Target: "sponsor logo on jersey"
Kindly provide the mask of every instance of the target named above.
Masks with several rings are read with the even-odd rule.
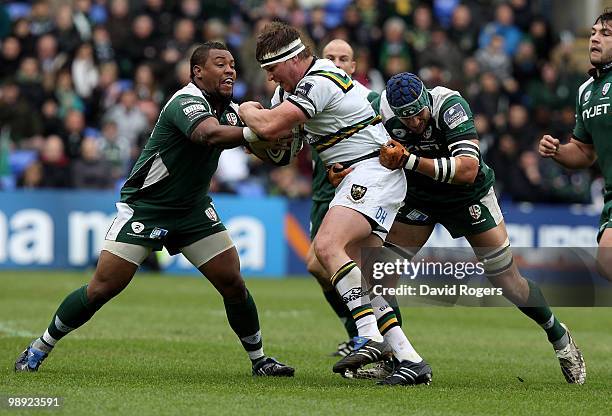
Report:
[[[605,96],[608,92],[610,88],[611,83],[610,82],[606,82],[608,83],[605,83],[602,89],[602,95],[604,95]]]
[[[190,116],[198,112],[204,112],[206,109],[204,105],[202,104],[193,104],[183,108],[183,111],[186,116]]]
[[[601,104],[595,105],[583,111],[582,114],[583,119],[588,119],[604,114],[608,114],[608,109],[610,105],[610,103],[605,103],[607,104]]]
[[[351,197],[354,201],[358,201],[362,199],[365,195],[367,191],[367,187],[355,184],[353,184],[351,188]]]
[[[478,220],[480,217],[482,212],[481,211],[481,207],[478,205],[471,205],[468,209],[471,216],[476,220]]]
[[[296,88],[295,93],[296,95],[300,95],[305,96],[307,97],[314,85],[312,83],[308,82],[303,82],[305,83],[301,84]]]
[[[216,222],[218,219],[218,217],[214,209],[215,208],[210,207],[205,210],[205,212],[206,216],[211,220]]]
[[[232,113],[227,113],[226,116],[228,123],[233,126],[237,125],[238,121],[236,114]]]
[[[468,120],[468,115],[463,107],[460,103],[456,103],[444,112],[443,119],[450,129],[454,129],[455,128],[462,123]]]
[[[150,234],[149,238],[154,239],[161,239],[165,237],[168,233],[168,230],[157,227],[156,226]]]
[[[590,99],[591,95],[591,91],[590,90],[586,91],[586,92],[584,96],[584,101],[585,103]]]
[[[131,227],[134,232],[134,233],[138,234],[143,231],[145,227],[144,224],[143,224],[139,222],[132,222],[131,225]]]
[[[404,138],[405,137],[407,133],[405,129],[392,129],[391,133],[393,137],[400,139]]]
[[[414,209],[413,208],[406,216],[407,219],[414,221],[422,222],[427,220],[429,218],[426,214],[421,212],[421,211]]]

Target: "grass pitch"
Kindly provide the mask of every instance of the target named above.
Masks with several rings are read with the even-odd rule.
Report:
[[[314,279],[252,280],[246,281],[258,305],[266,353],[296,367],[296,376],[291,379],[264,379],[251,377],[249,361],[227,323],[221,298],[208,282],[198,279],[138,274],[130,286],[83,327],[62,340],[37,373],[13,374],[13,362],[28,342],[44,330],[56,308],[65,295],[88,280],[84,273],[0,272],[0,398],[0,415],[32,414],[46,411],[6,409],[7,396],[62,396],[62,407],[48,414],[111,415],[225,415],[364,414],[489,415],[494,414],[609,415],[612,404],[612,310],[604,308],[556,308],[555,313],[568,324],[587,361],[588,378],[584,386],[566,385],[544,332],[513,308],[403,308],[404,326],[413,343],[435,370],[432,386],[384,388],[367,381],[345,380],[330,371],[336,358],[328,355],[345,336],[342,327],[325,302]]]

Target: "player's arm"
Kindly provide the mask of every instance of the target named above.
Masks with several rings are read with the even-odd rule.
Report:
[[[190,136],[190,140],[198,144],[227,149],[241,146],[247,143],[244,137],[242,127],[238,127],[221,125],[215,117],[206,117],[194,128]]]
[[[246,102],[240,105],[239,111],[239,115],[254,135],[258,136],[263,140],[270,141],[274,141],[291,136],[291,130],[296,126],[309,120],[303,110],[289,101],[283,101],[281,104],[270,109],[263,108],[260,103],[254,102]]]
[[[582,169],[590,167],[597,160],[597,155],[592,144],[585,143],[575,138],[571,138],[569,143],[561,145],[559,140],[549,135],[544,135],[539,143],[538,151],[541,156],[547,158],[551,158],[563,166],[569,169]]]
[[[398,142],[392,139],[382,148],[380,158],[381,164],[389,169],[395,169],[402,168],[420,173],[429,177],[439,182],[453,184],[473,184],[479,169],[479,162],[478,141],[475,139],[458,141],[456,145],[451,148],[452,156],[432,159],[418,156],[411,153]]]

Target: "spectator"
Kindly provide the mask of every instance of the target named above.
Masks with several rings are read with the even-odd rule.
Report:
[[[455,45],[450,42],[445,31],[440,28],[437,28],[432,31],[429,44],[426,50],[421,53],[418,61],[419,67],[434,65],[450,74],[450,79],[453,83],[457,83],[461,76],[463,55]]]
[[[56,135],[50,135],[45,141],[41,156],[41,161],[43,173],[40,185],[43,188],[70,188],[72,183],[72,178],[69,159],[64,152],[64,145],[62,139]]]
[[[136,16],[132,24],[132,38],[125,48],[131,64],[132,69],[145,62],[154,62],[158,57],[158,50],[159,48],[158,41],[155,35],[154,21],[149,15],[141,14]]]
[[[98,144],[95,138],[91,137],[85,137],[81,143],[80,156],[72,165],[73,187],[80,189],[111,189],[114,184],[112,178],[109,174],[110,169],[110,165],[103,157],[100,152]]]
[[[94,88],[98,85],[99,79],[99,72],[94,60],[94,51],[92,45],[88,43],[84,43],[77,47],[75,57],[71,66],[71,72],[74,83],[75,90],[78,95],[86,100],[91,97]]]
[[[78,95],[74,89],[73,86],[71,74],[67,69],[57,73],[55,93],[55,97],[59,104],[59,117],[62,118],[71,110],[76,110],[80,112],[84,112],[84,102]]]
[[[522,33],[518,27],[513,22],[514,17],[512,8],[507,3],[502,3],[497,6],[495,14],[495,21],[488,23],[482,30],[479,36],[479,49],[485,49],[491,42],[491,38],[496,35],[501,36],[504,42],[504,50],[508,56],[513,56],[522,37]]]
[[[4,129],[8,129],[11,140],[17,148],[21,148],[28,147],[28,140],[42,132],[42,127],[38,114],[31,111],[31,107],[25,99],[21,95],[19,86],[14,81],[9,81],[0,87],[0,126]]]
[[[460,3],[454,10],[452,16],[451,25],[449,31],[449,37],[457,46],[464,55],[471,55],[477,48],[477,40],[478,34],[476,25],[473,24],[472,18],[472,14],[468,6]]]
[[[99,63],[114,62],[115,54],[108,31],[105,26],[96,26],[93,31],[93,45],[95,58]]]
[[[511,77],[511,60],[504,48],[504,38],[499,35],[493,35],[490,39],[490,43],[484,48],[478,50],[475,55],[482,71],[486,71],[496,75],[501,82]]]
[[[36,108],[40,108],[44,99],[44,93],[42,82],[42,77],[37,59],[33,57],[24,57],[21,61],[20,66],[16,74],[16,79],[22,95],[31,107]]]
[[[107,160],[110,165],[110,176],[114,182],[127,176],[127,170],[132,158],[130,157],[133,153],[130,146],[129,140],[119,135],[116,123],[110,120],[103,123],[100,140],[100,150],[103,158]]]
[[[53,27],[53,21],[52,21],[50,5],[48,0],[37,0],[32,5],[30,16],[30,32],[33,36],[38,37],[42,36],[52,31]]]
[[[52,98],[47,98],[42,105],[41,109],[42,123],[42,133],[44,137],[60,132],[62,128],[62,121],[59,117],[59,108],[58,104],[56,100]]]
[[[141,110],[137,107],[138,99],[136,94],[132,89],[128,89],[121,94],[119,102],[110,108],[103,118],[106,120],[114,120],[117,124],[118,130],[120,135],[127,138],[133,146],[136,144],[138,136],[146,129],[147,121],[145,116]]]
[[[52,32],[58,43],[58,49],[71,56],[82,41],[79,33],[74,26],[73,20],[72,7],[68,4],[61,4],[57,10],[55,16],[55,28]]]
[[[139,100],[152,100],[158,104],[161,104],[165,94],[157,87],[157,78],[155,75],[151,66],[147,64],[142,64],[136,68],[134,79],[134,89]]]
[[[380,49],[379,58],[380,67],[384,69],[385,75],[389,74],[388,70],[392,71],[401,66],[408,70],[412,70],[412,62],[411,60],[409,46],[405,38],[405,34],[407,30],[406,25],[402,19],[396,17],[391,18],[386,21],[383,29],[384,33],[384,38]],[[391,58],[394,61],[389,68],[388,62]]]
[[[37,160],[26,167],[19,177],[17,181],[17,187],[24,189],[33,189],[42,187],[43,179],[43,166],[41,162]]]
[[[82,112],[71,108],[67,113],[64,119],[64,123],[61,135],[64,145],[64,150],[67,156],[71,159],[77,158],[80,154],[81,144],[85,136],[85,130],[86,126],[85,122],[85,118]]]
[[[13,75],[17,70],[20,64],[21,54],[21,45],[18,39],[11,36],[6,38],[2,42],[2,47],[0,53],[0,79],[4,79]]]

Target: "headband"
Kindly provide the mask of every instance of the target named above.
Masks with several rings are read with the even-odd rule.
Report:
[[[282,62],[292,58],[298,54],[305,49],[305,45],[302,42],[300,38],[298,38],[285,46],[276,51],[268,53],[262,57],[259,61],[261,67],[264,68],[267,66]]]

